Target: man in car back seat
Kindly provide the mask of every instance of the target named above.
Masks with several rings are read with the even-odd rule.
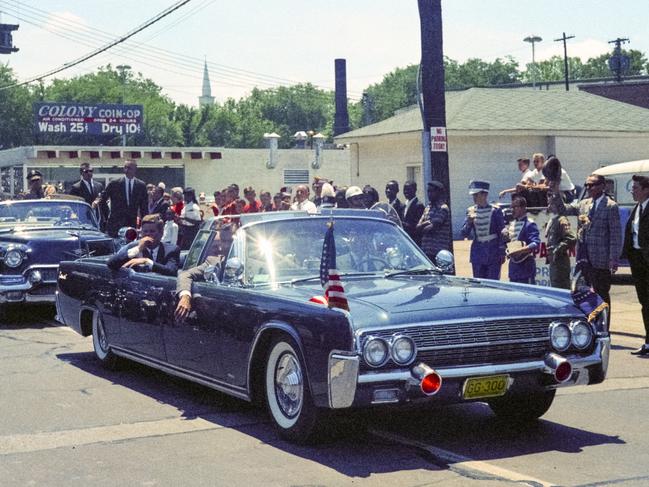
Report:
[[[147,267],[150,271],[169,276],[176,276],[179,265],[180,250],[177,245],[161,243],[164,227],[164,223],[158,214],[145,215],[142,221],[140,239],[124,247],[110,258],[107,263],[108,267],[114,270],[139,266]]]

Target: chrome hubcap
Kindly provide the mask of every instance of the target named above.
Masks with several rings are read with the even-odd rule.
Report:
[[[97,323],[98,333],[98,340],[100,347],[102,351],[106,351],[108,346],[106,337],[103,326],[103,323],[100,318]]]
[[[301,408],[303,400],[303,378],[299,362],[293,354],[286,353],[278,360],[275,373],[275,388],[278,406],[287,417],[293,417],[297,415]]]

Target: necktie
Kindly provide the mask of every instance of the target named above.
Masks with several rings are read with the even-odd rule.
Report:
[[[127,179],[127,206],[130,206],[131,195],[132,187],[132,181],[129,179]]]

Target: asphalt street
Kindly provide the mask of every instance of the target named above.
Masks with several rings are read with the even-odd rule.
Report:
[[[0,485],[149,485],[341,486],[352,485],[422,486],[427,485],[606,485],[649,486],[649,440],[645,418],[649,416],[649,360],[628,353],[640,344],[639,312],[630,280],[623,277],[613,290],[613,348],[608,378],[602,385],[562,389],[549,412],[532,428],[520,428],[496,419],[485,405],[479,404],[411,411],[387,409],[346,413],[332,424],[331,435],[319,446],[297,446],[279,440],[264,411],[246,403],[133,363],[117,371],[106,371],[94,359],[91,340],[53,322],[54,309],[50,307],[13,308],[8,322],[0,326]]]

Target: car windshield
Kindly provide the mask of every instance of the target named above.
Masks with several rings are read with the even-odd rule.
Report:
[[[97,228],[97,224],[91,207],[83,203],[71,201],[27,200],[29,201],[12,201],[0,205],[0,228],[12,228],[22,226],[43,226],[90,227]]]
[[[305,279],[317,279],[319,275],[324,239],[327,228],[328,219],[296,219],[277,221],[254,225],[247,229],[245,244],[245,281],[247,285],[273,284]],[[400,229],[387,221],[355,219],[335,219],[334,236],[336,251],[336,267],[340,274],[371,274],[401,271],[430,269],[432,265],[423,253],[405,235]]]

